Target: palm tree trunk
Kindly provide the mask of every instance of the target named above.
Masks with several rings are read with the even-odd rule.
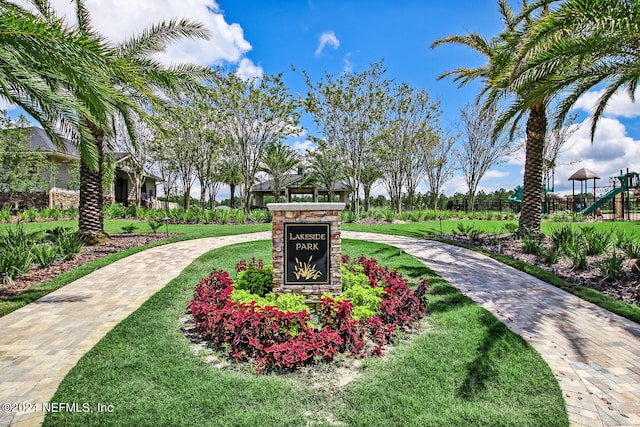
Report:
[[[526,154],[521,214],[519,224],[519,233],[523,233],[528,232],[537,234],[540,232],[541,210],[542,173],[543,165],[543,154],[547,124],[544,103],[538,102],[530,108],[529,115],[526,126]]]
[[[82,160],[80,166],[80,194],[79,217],[79,227],[78,234],[86,239],[89,244],[94,244],[109,238],[104,231],[103,196],[102,181],[103,157],[104,159],[103,144],[104,136],[103,132],[89,122],[89,124],[98,156],[98,166],[97,170],[90,169]]]

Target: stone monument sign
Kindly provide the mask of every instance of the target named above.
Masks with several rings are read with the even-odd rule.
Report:
[[[327,292],[339,294],[341,290],[341,261],[340,216],[346,204],[342,203],[274,203],[267,206],[272,213],[273,290],[277,294],[290,292],[305,295],[309,303],[318,302],[321,294]]]

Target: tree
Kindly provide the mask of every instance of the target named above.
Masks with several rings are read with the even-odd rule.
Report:
[[[453,173],[455,169],[455,156],[452,155],[454,145],[459,136],[446,135],[436,135],[434,139],[434,143],[430,150],[423,158],[425,172],[431,196],[433,210],[438,209],[438,200],[443,185],[453,177]]]
[[[554,128],[560,128],[577,100],[581,95],[597,86],[604,86],[598,104],[592,114],[591,134],[593,138],[598,122],[612,96],[624,89],[633,101],[640,75],[638,40],[637,34],[640,30],[640,5],[639,1],[599,0],[588,1],[568,0],[561,2],[554,0],[539,0],[521,13],[520,19],[526,19],[526,15],[539,8],[545,11],[522,36],[523,40],[520,57],[520,66],[511,82],[512,90],[519,91],[530,87],[529,95],[513,106],[511,115],[551,96],[559,100],[559,107],[554,115]],[[559,3],[558,7],[550,11],[546,11],[552,3]]]
[[[9,199],[17,204],[21,200],[25,202],[22,196],[17,200],[15,196],[30,193],[37,189],[46,190],[46,183],[43,175],[47,172],[47,162],[44,154],[32,151],[29,146],[29,123],[25,116],[20,116],[17,121],[8,118],[5,111],[0,111],[0,192],[9,194]]]
[[[248,213],[250,206],[251,187],[255,181],[266,147],[298,132],[299,114],[296,110],[296,103],[283,82],[281,75],[265,76],[258,80],[243,80],[234,74],[229,74],[224,78],[217,81],[217,93],[215,99],[215,107],[222,110],[225,124],[221,130],[228,144],[227,148],[232,164],[239,166],[244,190],[243,201],[243,210]]]
[[[360,183],[362,184],[364,200],[364,208],[365,212],[368,212],[370,208],[370,200],[372,188],[377,181],[383,177],[380,165],[380,159],[374,156],[367,156],[364,160],[361,172]]]
[[[90,117],[96,126],[108,127],[106,121],[102,120],[112,106],[115,92],[111,87],[105,86],[103,76],[110,68],[107,58],[108,48],[100,37],[87,37],[77,28],[67,26],[54,15],[47,0],[32,1],[40,15],[36,14],[8,1],[0,1],[0,91],[0,97],[21,107],[41,125],[51,139],[60,149],[64,149],[62,135],[71,139],[88,164],[97,168],[98,155],[89,141],[90,131],[85,118]]]
[[[157,134],[150,146],[151,156],[155,170],[162,179],[163,190],[165,198],[165,209],[168,209],[169,197],[173,195],[177,186],[178,175],[177,156],[173,154],[177,148],[174,143],[176,139],[168,133],[161,133]]]
[[[51,60],[42,63],[37,61],[42,54],[37,55],[32,52],[41,48],[40,44],[49,37],[51,31],[34,36],[27,30],[26,55],[17,60],[9,54],[10,65],[21,71],[37,69],[37,73],[29,73],[28,77],[38,77],[47,82],[44,100],[52,102],[56,107],[50,109],[56,115],[60,110],[67,112],[60,120],[76,138],[81,152],[79,233],[93,241],[105,238],[102,207],[103,201],[102,185],[104,148],[114,130],[110,126],[114,117],[119,114],[126,124],[130,136],[134,139],[132,116],[145,117],[145,113],[162,105],[161,92],[176,91],[196,86],[201,78],[212,75],[209,69],[181,64],[163,68],[151,55],[163,50],[168,42],[187,37],[208,37],[208,32],[200,25],[185,21],[163,22],[116,46],[107,42],[92,28],[90,17],[83,0],[75,0],[77,24],[70,29],[62,26],[62,20],[58,19],[47,0],[31,0],[41,17],[28,22],[46,26],[50,29],[59,30],[86,49],[66,51],[67,45],[54,44],[50,50],[43,52],[62,64],[49,70],[46,66]],[[27,96],[25,100],[4,89],[12,101],[17,97],[18,104],[39,115],[44,104],[39,96]],[[8,7],[13,19],[16,14],[22,24],[27,13],[17,7]],[[27,92],[34,86],[29,83],[18,87],[17,94]],[[50,93],[63,99],[57,104],[49,98]],[[33,65],[25,65],[24,58],[34,60]],[[0,5],[6,9],[8,3],[3,1]],[[4,70],[2,75],[7,75],[10,71]],[[12,78],[8,83],[13,84],[16,79]],[[50,114],[44,117],[50,119],[54,115]],[[19,39],[12,47],[21,43]]]
[[[292,170],[299,162],[298,156],[290,146],[279,141],[269,143],[266,148],[262,158],[262,162],[259,171],[263,172],[269,176],[271,180],[271,186],[275,198],[275,202],[278,203],[285,184],[284,179],[286,174]]]
[[[106,75],[107,85],[115,90],[113,110],[108,118],[118,115],[123,119],[130,137],[135,141],[132,119],[133,115],[144,119],[148,110],[161,107],[164,103],[160,93],[176,94],[188,89],[194,90],[198,86],[201,79],[211,77],[211,73],[204,68],[185,64],[176,64],[166,67],[153,58],[154,54],[164,50],[169,42],[183,38],[207,38],[209,34],[202,25],[183,20],[171,20],[152,26],[141,33],[113,47],[107,56],[111,67]],[[106,141],[106,132],[87,117],[85,119],[91,132],[91,141],[94,145],[99,160],[97,169],[90,168],[85,162],[81,163],[80,209],[79,216],[79,233],[86,236],[91,240],[104,238],[102,183],[102,156]],[[75,0],[78,28],[86,37],[99,37],[91,26],[90,17],[83,0]]]
[[[336,185],[344,180],[346,175],[342,162],[339,161],[339,155],[337,149],[331,146],[326,141],[315,139],[317,146],[314,150],[307,150],[305,157],[307,164],[306,165],[308,172],[305,178],[305,184],[313,184],[320,185],[328,190],[328,201],[333,203],[335,196],[335,191]]]
[[[376,141],[376,153],[380,159],[379,166],[383,176],[383,181],[391,199],[391,208],[397,212],[401,211],[401,198],[403,188],[407,192],[410,208],[412,208],[416,189],[424,174],[424,157],[433,143],[433,130],[436,128],[439,114],[437,102],[432,102],[427,90],[416,90],[405,83],[395,87],[387,102],[386,115],[384,131]]]
[[[477,34],[469,34],[462,36],[450,36],[432,43],[432,48],[447,43],[461,44],[472,48],[486,57],[488,63],[476,68],[460,68],[443,74],[440,78],[452,76],[463,85],[473,81],[479,80],[484,84],[480,91],[479,100],[484,99],[484,108],[495,110],[500,102],[506,99],[514,99],[515,105],[523,102],[526,107],[517,109],[515,114],[511,108],[496,121],[494,131],[496,136],[508,122],[512,123],[512,132],[520,121],[527,116],[525,134],[525,161],[522,204],[519,226],[519,232],[539,233],[541,217],[540,192],[542,181],[543,155],[547,125],[546,108],[549,101],[546,97],[533,97],[536,87],[526,86],[513,87],[512,83],[526,62],[522,60],[522,34],[526,33],[536,19],[535,13],[545,14],[546,10],[539,11],[528,8],[527,2],[523,1],[523,15],[515,16],[507,0],[498,0],[502,20],[505,26],[504,30],[492,39],[487,40]]]
[[[498,135],[498,139],[494,139],[494,132],[495,112],[482,108],[477,104],[465,106],[461,112],[461,137],[462,141],[461,148],[455,151],[459,167],[463,174],[468,190],[468,204],[469,210],[473,211],[478,184],[490,168],[503,162],[505,157],[514,151],[514,147],[504,133]],[[540,190],[537,197],[540,204]]]
[[[228,158],[222,161],[224,165],[220,173],[219,178],[222,183],[229,185],[230,193],[230,207],[235,209],[236,207],[235,194],[237,186],[241,185],[244,181],[242,170],[240,164],[236,163],[234,158]]]
[[[385,109],[385,101],[388,95],[390,82],[384,78],[385,71],[382,62],[371,64],[371,68],[361,73],[345,73],[337,79],[327,73],[322,81],[316,84],[312,83],[308,74],[304,72],[305,80],[309,89],[307,96],[303,101],[305,110],[311,114],[323,138],[331,146],[338,150],[341,158],[345,159],[345,165],[348,183],[352,190],[355,213],[359,214],[359,199],[364,159],[372,154],[374,140],[380,135]]]

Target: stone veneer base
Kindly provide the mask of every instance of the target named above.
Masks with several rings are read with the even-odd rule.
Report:
[[[273,203],[267,205],[268,210],[272,212],[272,246],[273,268],[273,290],[276,295],[284,293],[292,293],[305,295],[309,304],[317,303],[322,293],[329,292],[335,295],[340,294],[342,285],[341,280],[341,264],[342,260],[341,245],[341,213],[345,207],[345,203]],[[330,279],[329,284],[317,285],[284,285],[284,226],[288,223],[330,223]]]

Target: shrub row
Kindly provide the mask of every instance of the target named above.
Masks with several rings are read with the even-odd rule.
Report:
[[[617,279],[624,273],[623,263],[625,254],[630,259],[640,259],[640,243],[637,237],[622,232],[614,233],[613,229],[609,230],[600,230],[592,226],[586,226],[575,228],[568,224],[562,224],[552,228],[547,239],[538,235],[522,235],[523,252],[538,255],[548,264],[556,264],[562,256],[567,257],[571,262],[574,269],[583,271],[589,267],[589,257],[606,256],[595,263],[601,273],[603,279],[610,281]],[[636,261],[633,273],[640,274],[640,261]]]
[[[26,233],[20,224],[14,229],[6,229],[0,236],[0,277],[3,283],[27,272],[35,265],[39,267],[48,267],[58,260],[67,260],[80,252],[85,242],[72,231],[60,227],[44,232]]]
[[[193,299],[189,305],[198,333],[216,348],[225,349],[231,359],[239,361],[254,360],[257,372],[294,370],[299,367],[315,363],[331,361],[339,353],[359,358],[367,354],[381,355],[386,344],[392,342],[398,329],[409,330],[426,312],[425,296],[427,281],[423,279],[415,291],[411,290],[406,279],[399,273],[377,265],[376,260],[360,257],[346,267],[350,271],[354,271],[366,276],[372,288],[382,288],[378,314],[358,320],[352,315],[354,306],[351,299],[323,296],[313,319],[309,309],[297,311],[284,310],[272,305],[260,305],[255,300],[239,302],[233,298],[234,284],[228,273],[221,270],[214,270],[196,286]],[[252,263],[257,271],[266,271],[257,265],[261,264],[253,259]],[[248,272],[248,264],[241,262],[238,267]]]

